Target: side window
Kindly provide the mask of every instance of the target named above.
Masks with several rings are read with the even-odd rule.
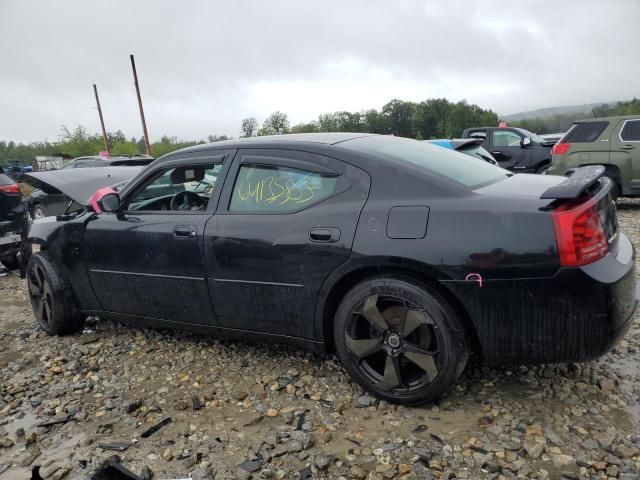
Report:
[[[515,146],[520,147],[521,140],[521,136],[514,132],[510,130],[494,130],[492,134],[492,141],[494,147],[511,147]]]
[[[486,130],[474,130],[469,132],[469,138],[475,138],[482,139],[483,141],[487,141],[486,140],[487,135]]]
[[[321,201],[344,189],[344,185],[339,185],[339,176],[312,172],[300,169],[273,165],[244,164],[240,167],[233,190],[229,208],[232,212],[285,213],[298,210]]]
[[[610,123],[606,121],[596,121],[590,122],[578,123],[562,140],[563,143],[590,143],[596,141]]]
[[[206,210],[209,200],[215,188],[218,176],[222,168],[221,164],[209,165],[181,166],[158,172],[133,192],[125,202],[125,210],[152,211],[166,211],[170,210],[183,211],[202,211]]]
[[[640,119],[638,120],[627,120],[624,125],[620,133],[620,137],[622,141],[629,142],[635,142],[640,141]]]

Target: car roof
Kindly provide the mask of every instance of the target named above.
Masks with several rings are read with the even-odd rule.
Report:
[[[235,139],[202,144],[197,145],[178,150],[177,152],[194,152],[208,150],[212,147],[233,148],[241,148],[248,145],[255,146],[263,143],[267,145],[271,143],[312,143],[328,145],[334,145],[338,143],[356,138],[375,135],[376,134],[360,133],[334,132],[328,133],[309,133],[278,135],[261,136]]]
[[[619,120],[636,119],[640,119],[640,115],[636,114],[636,115],[613,116],[604,117],[600,117],[584,119],[573,122],[576,123],[584,123],[600,121],[608,121],[610,122]]]

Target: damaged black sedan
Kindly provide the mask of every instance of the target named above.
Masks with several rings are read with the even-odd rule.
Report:
[[[473,352],[488,364],[585,361],[608,352],[629,328],[636,305],[634,249],[617,224],[610,182],[598,167],[579,168],[571,178],[512,173],[458,153],[409,139],[363,134],[304,134],[220,142],[183,149],[153,161],[117,192],[110,189],[114,178],[88,179],[81,192],[53,185],[85,208],[77,212],[35,221],[27,240],[41,247],[29,260],[27,274],[29,293],[37,322],[49,335],[79,331],[88,315],[235,338],[287,342],[317,350],[335,351],[354,381],[382,399],[415,405],[434,399],[454,384]]]

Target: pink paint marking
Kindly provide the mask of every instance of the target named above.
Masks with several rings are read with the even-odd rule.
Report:
[[[477,281],[480,287],[484,286],[482,284],[483,280],[481,275],[476,273],[470,273],[465,277],[465,281]]]
[[[92,196],[90,200],[90,204],[93,209],[95,213],[101,213],[102,211],[97,201],[102,198],[105,194],[110,193],[118,193],[110,187],[105,187],[96,191]]]

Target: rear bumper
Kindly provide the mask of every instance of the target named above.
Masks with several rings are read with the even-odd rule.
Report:
[[[464,281],[445,283],[463,304],[476,332],[479,350],[485,361],[490,364],[522,364],[585,361],[599,357],[611,350],[626,333],[633,321],[638,299],[635,276],[635,251],[627,237],[621,234],[616,255],[609,254],[601,260],[580,268],[561,268],[554,277],[541,279],[485,280],[481,289]]]

